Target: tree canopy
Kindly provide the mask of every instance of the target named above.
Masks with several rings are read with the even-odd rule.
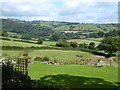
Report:
[[[23,35],[22,36],[22,38],[27,39],[35,38],[39,38],[39,36],[46,38],[48,37],[54,32],[50,27],[46,26],[42,26],[38,24],[35,25],[30,22],[26,21],[16,21],[9,19],[11,20],[7,19],[2,19],[2,30],[4,33],[5,36],[6,34],[7,33],[3,30],[7,30],[9,32],[13,32],[19,34]]]
[[[90,42],[89,46],[87,47],[90,49],[95,49],[95,43],[94,42]]]
[[[118,51],[119,49],[120,51],[120,37],[106,37],[106,39],[105,37],[97,47],[99,50],[102,50],[108,53],[109,56],[112,56],[112,54]]]

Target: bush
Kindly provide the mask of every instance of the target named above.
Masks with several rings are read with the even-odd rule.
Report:
[[[56,43],[56,46],[61,47],[70,47],[70,43],[66,41],[64,41]]]
[[[33,60],[38,61],[42,61],[42,62],[46,61],[50,61],[50,58],[45,56],[46,57],[37,57]]]
[[[76,42],[70,42],[70,46],[74,48],[76,48],[78,45],[78,43]]]
[[[50,61],[50,58],[45,56],[45,57],[42,58],[43,61]]]
[[[61,47],[71,47],[75,48],[79,45],[78,44],[77,42],[72,42],[63,41],[56,43],[56,46]]]
[[[37,57],[33,60],[38,61],[42,60],[42,58],[41,57]]]
[[[43,44],[43,39],[41,38],[39,38],[37,44]]]
[[[81,48],[87,48],[89,46],[85,43],[80,43],[79,46]]]
[[[95,49],[95,43],[93,42],[91,42],[88,47],[90,49]]]

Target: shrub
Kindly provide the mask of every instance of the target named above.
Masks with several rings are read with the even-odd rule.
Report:
[[[78,45],[78,43],[76,42],[70,42],[70,46],[74,48],[76,48]]]
[[[38,61],[42,60],[42,58],[41,57],[37,57],[33,60]]]
[[[5,40],[11,41],[11,39],[4,37],[5,38],[1,37],[0,39]]]
[[[79,46],[81,48],[87,48],[88,45],[85,43],[80,43]]]
[[[41,38],[39,38],[37,44],[43,44],[43,39]]]
[[[70,43],[66,41],[62,41],[57,43],[56,42],[56,46],[61,47],[70,47]]]
[[[95,49],[95,43],[93,42],[91,42],[88,47],[90,49]]]
[[[50,58],[45,56],[45,57],[42,58],[43,61],[50,61]]]

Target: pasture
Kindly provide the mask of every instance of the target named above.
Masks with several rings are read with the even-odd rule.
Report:
[[[63,88],[81,88],[81,87],[83,88],[90,87],[88,88],[93,87],[91,88],[100,87],[104,87],[108,86],[109,87],[113,85],[117,86],[116,82],[118,81],[118,69],[114,67],[97,68],[93,67],[95,66],[83,65],[47,65],[41,64],[38,62],[33,63],[35,64],[29,65],[29,75],[32,79],[41,81],[40,85],[41,84],[44,84],[49,85],[49,84],[53,86],[59,87],[60,86]],[[111,73],[112,71],[112,75]]]
[[[81,31],[88,30],[93,30],[95,32],[99,31],[103,31],[103,29],[96,27],[99,25],[95,24],[73,24],[73,26],[76,26],[74,27],[80,29],[80,31],[83,30]],[[52,29],[56,30],[63,31],[67,29],[70,29],[68,28],[72,25],[61,25],[63,26],[59,26],[55,28]],[[110,26],[109,29],[108,29],[109,28],[104,25],[101,25],[101,27],[106,28],[107,28],[107,31],[108,30],[112,30],[114,28]]]
[[[78,62],[82,59],[87,60],[91,60],[89,59],[96,61],[99,59],[103,58],[102,57],[97,55],[93,55],[92,53],[80,51],[79,50],[75,51],[77,50],[58,50],[54,48],[55,49],[34,49],[36,50],[32,49],[27,49],[27,50],[29,54],[29,55],[32,59],[33,60],[37,57],[45,57],[49,58],[50,61],[55,61],[66,62],[70,62],[70,63],[74,62]],[[35,47],[39,47],[46,46],[53,47],[56,43],[57,42],[47,41],[43,41],[45,42],[41,45],[31,43],[21,42],[15,41],[0,40],[1,41],[2,41],[2,46],[13,46],[28,47],[34,46]],[[1,52],[4,58],[5,57],[17,57],[24,52],[24,48],[23,50],[2,50],[2,52]],[[86,39],[75,39],[70,41],[74,41],[82,43],[84,42],[89,43],[90,41],[91,40],[92,40],[97,43],[99,43],[99,40],[102,40],[102,38],[100,39],[89,38],[88,40]],[[113,60],[114,66],[116,66],[116,64]],[[106,62],[109,63],[109,61]]]
[[[56,44],[56,42],[52,41],[44,41],[42,45],[31,43],[22,42],[16,41],[11,40],[11,41],[4,40],[0,40],[0,43],[3,43],[0,45],[5,46],[14,46],[27,47],[31,47],[32,46],[37,47],[48,46],[52,45],[51,46]],[[36,42],[37,44],[37,41]]]
[[[97,46],[103,38],[86,38],[82,39],[72,39],[67,41],[72,42],[76,42],[80,44],[81,43],[85,43],[89,44],[90,42],[94,42],[96,45]]]
[[[110,63],[110,59],[107,59],[101,56],[91,54],[91,53],[81,51],[67,50],[68,51],[64,50],[51,50],[47,49],[45,50],[27,50],[30,57],[31,57],[31,61],[34,62],[34,59],[37,57],[43,58],[46,57],[51,61],[59,62],[69,64],[75,64],[75,63],[79,64],[83,61],[80,60],[91,62],[89,63],[97,62],[99,60],[103,60],[109,67]],[[14,58],[19,57],[22,53],[23,55],[24,50],[2,50],[2,52],[1,52],[3,56],[3,57],[7,57]],[[113,60],[111,62],[112,64],[111,65],[115,67],[118,67],[116,62]],[[38,59],[39,62],[41,62],[41,59]],[[114,58],[113,56],[111,59]]]
[[[80,60],[81,58],[85,59],[92,58],[90,59],[97,57],[97,55],[95,55],[85,52],[80,51],[76,51],[70,50],[72,51],[67,50],[69,51],[61,50],[29,50],[29,54],[32,58],[33,59],[36,57],[49,57],[50,59],[50,60],[65,61],[71,61]],[[13,57],[17,56],[21,53],[23,53],[23,51],[19,50],[15,51],[17,50],[3,50],[2,53],[4,55],[13,56]],[[79,56],[81,57],[78,57]]]
[[[111,67],[107,66],[102,68],[96,68],[95,66],[91,65],[80,65],[76,64],[58,65],[53,65],[41,64],[41,62],[39,61],[35,61],[33,60],[37,57],[48,57],[50,61],[55,61],[53,60],[64,62],[73,62],[78,61],[82,59],[86,60],[89,59],[93,60],[97,60],[102,57],[100,56],[91,54],[91,53],[75,50],[66,50],[48,49],[36,49],[30,50],[32,49],[28,50],[29,56],[30,56],[33,63],[28,66],[29,75],[31,78],[31,79],[40,81],[40,85],[51,85],[57,87],[68,88],[93,87],[112,87],[117,85],[116,83],[118,80],[118,70],[116,66],[117,64],[116,62],[112,62],[112,66]],[[30,47],[32,46],[37,47],[48,46],[53,47],[56,43],[57,42],[48,41],[44,41],[43,45],[41,45],[30,43],[16,41],[0,40],[0,42],[3,44],[0,46],[11,46]],[[18,56],[25,51],[22,50],[2,50],[1,55],[2,53],[3,57],[20,57]],[[92,41],[96,43],[96,45],[100,43],[100,40],[102,40],[102,38],[100,39],[88,38],[90,39],[80,39],[68,40],[71,41],[75,41],[79,43],[84,43],[82,42],[89,43]]]
[[[29,47],[33,46],[36,47],[49,46],[54,46],[56,43],[56,41],[44,41],[42,45],[34,44],[38,42],[36,41],[30,40],[26,40],[34,43],[29,43],[17,41],[13,41],[16,40],[23,40],[21,39],[9,38],[7,39],[10,39],[10,41],[8,40],[0,40],[1,45],[4,46],[16,46],[25,47]],[[90,42],[94,42],[96,45],[97,46],[103,38],[86,38],[82,39],[72,39],[67,41],[78,42],[78,44],[82,43],[86,42],[85,43],[89,44]],[[4,38],[4,37],[3,36],[3,38]]]

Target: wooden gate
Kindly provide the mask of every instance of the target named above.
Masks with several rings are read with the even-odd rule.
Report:
[[[23,73],[28,77],[28,59],[21,58],[17,58],[16,63],[16,65],[14,65],[16,71],[19,71]]]
[[[9,63],[13,65],[13,69],[14,67],[15,71],[19,71],[26,75],[27,79],[28,77],[28,58],[21,57],[13,59],[7,58],[3,60],[2,59],[2,63],[6,64],[10,64]]]

